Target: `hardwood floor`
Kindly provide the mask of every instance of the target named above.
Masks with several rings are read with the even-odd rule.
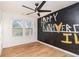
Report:
[[[69,57],[73,56],[66,53],[62,52],[58,50],[47,46],[38,42],[33,42],[35,43],[25,44],[21,45],[8,48],[4,49],[3,48],[2,57],[41,57],[39,56],[44,57]]]

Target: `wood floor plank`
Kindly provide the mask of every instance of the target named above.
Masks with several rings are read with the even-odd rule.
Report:
[[[35,43],[25,44],[16,46],[8,48],[3,49],[2,56],[3,57],[73,57],[73,56],[66,53],[60,51],[54,48],[49,47],[45,45],[38,42],[33,42]]]

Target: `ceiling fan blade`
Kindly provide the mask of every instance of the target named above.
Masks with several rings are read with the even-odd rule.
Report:
[[[40,16],[40,13],[37,13],[38,16]]]
[[[37,9],[38,10],[40,10],[46,2],[47,1],[43,1],[39,6]]]
[[[32,12],[30,13],[25,14],[28,15],[35,13],[36,12]]]
[[[40,12],[51,12],[51,10],[37,10]]]
[[[21,6],[29,9],[35,11],[35,10],[31,8],[24,5]]]

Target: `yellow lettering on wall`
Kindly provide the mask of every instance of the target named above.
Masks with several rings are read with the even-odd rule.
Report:
[[[60,41],[64,43],[71,44],[72,42],[73,41],[69,41],[69,36],[72,36],[72,34],[63,33],[63,36],[66,36],[66,41]]]
[[[76,34],[77,33],[74,33],[75,43],[75,44],[79,44],[78,38]]]
[[[59,25],[55,24],[55,25],[57,32],[60,32],[62,25],[62,21]]]

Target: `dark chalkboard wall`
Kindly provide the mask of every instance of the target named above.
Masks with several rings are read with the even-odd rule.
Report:
[[[42,17],[38,19],[38,40],[49,44],[63,49],[74,53],[79,55],[79,44],[76,44],[75,41],[76,37],[75,39],[74,34],[75,32],[78,39],[79,39],[79,35],[78,30],[79,32],[79,26],[76,27],[77,33],[74,31],[73,25],[75,24],[79,24],[79,3],[77,3],[75,4],[70,6],[63,9],[57,11]],[[69,24],[69,26],[73,27],[69,29],[73,32],[62,32],[48,31],[42,31],[44,30],[42,26],[42,21],[43,17],[45,17],[45,18],[47,21],[45,25],[46,27],[48,23],[49,24],[53,24],[51,25],[56,24],[58,25],[62,22],[63,25]],[[65,41],[66,40],[66,36],[63,36],[63,33],[69,33],[73,35],[69,36],[69,41],[73,41],[71,42],[73,43],[69,44],[61,42],[62,40]],[[56,22],[53,16],[53,14],[55,14],[58,13],[57,17],[55,18],[57,19]],[[48,17],[51,16],[53,17],[48,20],[47,19],[46,17]],[[78,43],[79,41],[79,40],[77,40]],[[65,26],[64,28],[66,28]],[[52,29],[53,31],[53,28]]]

